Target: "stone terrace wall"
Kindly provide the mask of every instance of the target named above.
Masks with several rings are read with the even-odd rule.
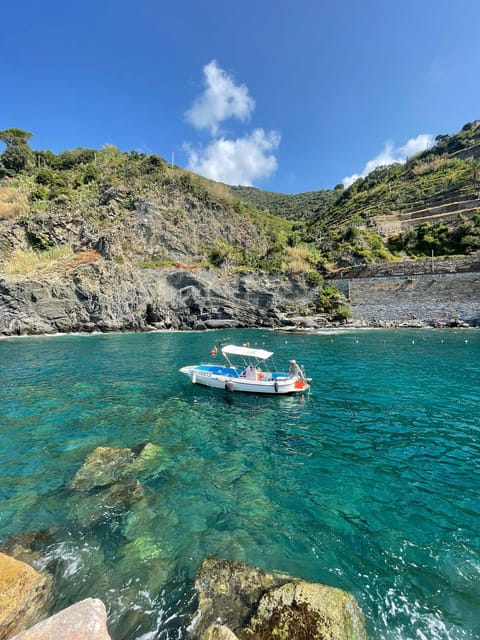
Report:
[[[326,279],[326,282],[343,292],[349,301],[354,318],[358,319],[388,321],[404,321],[414,319],[450,320],[457,316],[470,318],[480,316],[480,254],[460,259],[439,259],[433,261],[433,274],[431,260],[385,263],[345,270],[335,278]]]
[[[414,275],[428,274],[480,272],[480,251],[469,256],[458,258],[433,258],[411,260],[384,262],[379,264],[369,264],[343,269],[334,274],[329,276],[329,279],[359,278]]]

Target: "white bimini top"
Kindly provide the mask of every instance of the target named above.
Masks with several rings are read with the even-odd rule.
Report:
[[[274,353],[261,349],[256,349],[252,348],[233,345],[227,345],[222,348],[222,353],[225,354],[235,355],[253,358],[260,360],[265,360],[271,357]]]

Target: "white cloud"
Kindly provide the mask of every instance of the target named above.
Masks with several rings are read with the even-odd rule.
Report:
[[[197,152],[188,145],[184,145],[188,158],[188,169],[213,180],[233,185],[247,185],[251,187],[253,180],[270,177],[276,170],[278,165],[275,157],[272,152],[278,148],[280,141],[280,134],[275,131],[266,132],[260,128],[254,130],[246,136],[232,140],[221,137],[212,141],[209,145]]]
[[[402,146],[396,148],[390,143],[386,143],[383,150],[376,156],[367,162],[363,170],[360,174],[353,174],[344,178],[342,181],[346,189],[358,179],[366,176],[378,166],[384,166],[396,163],[404,163],[410,157],[432,146],[434,142],[434,137],[430,134],[420,134],[415,138],[411,138]]]
[[[244,85],[236,85],[231,76],[218,66],[216,60],[212,60],[203,69],[205,80],[205,90],[194,102],[191,108],[184,113],[186,118],[196,129],[208,129],[213,136],[218,135],[220,123],[230,118],[236,118],[243,122],[247,120],[255,107],[255,103],[248,93],[248,88]]]

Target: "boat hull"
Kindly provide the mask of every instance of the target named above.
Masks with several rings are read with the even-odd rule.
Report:
[[[218,389],[222,389],[231,392],[238,392],[262,394],[277,395],[282,395],[306,392],[309,388],[309,384],[301,380],[297,377],[289,377],[259,375],[257,379],[249,379],[239,376],[237,372],[233,371],[232,372],[224,371],[216,372],[214,366],[210,371],[207,366],[203,365],[202,367],[194,366],[188,366],[180,368],[180,372],[186,375],[191,379],[192,383]]]

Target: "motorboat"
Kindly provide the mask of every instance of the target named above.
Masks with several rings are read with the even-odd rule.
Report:
[[[295,360],[291,360],[288,372],[266,370],[266,361],[273,357],[273,352],[261,349],[229,344],[220,348],[226,364],[211,363],[185,366],[179,370],[191,379],[192,383],[225,390],[229,392],[244,392],[280,395],[306,392],[310,387],[311,379],[306,377],[303,367],[299,366]],[[217,352],[212,350],[212,355]]]

